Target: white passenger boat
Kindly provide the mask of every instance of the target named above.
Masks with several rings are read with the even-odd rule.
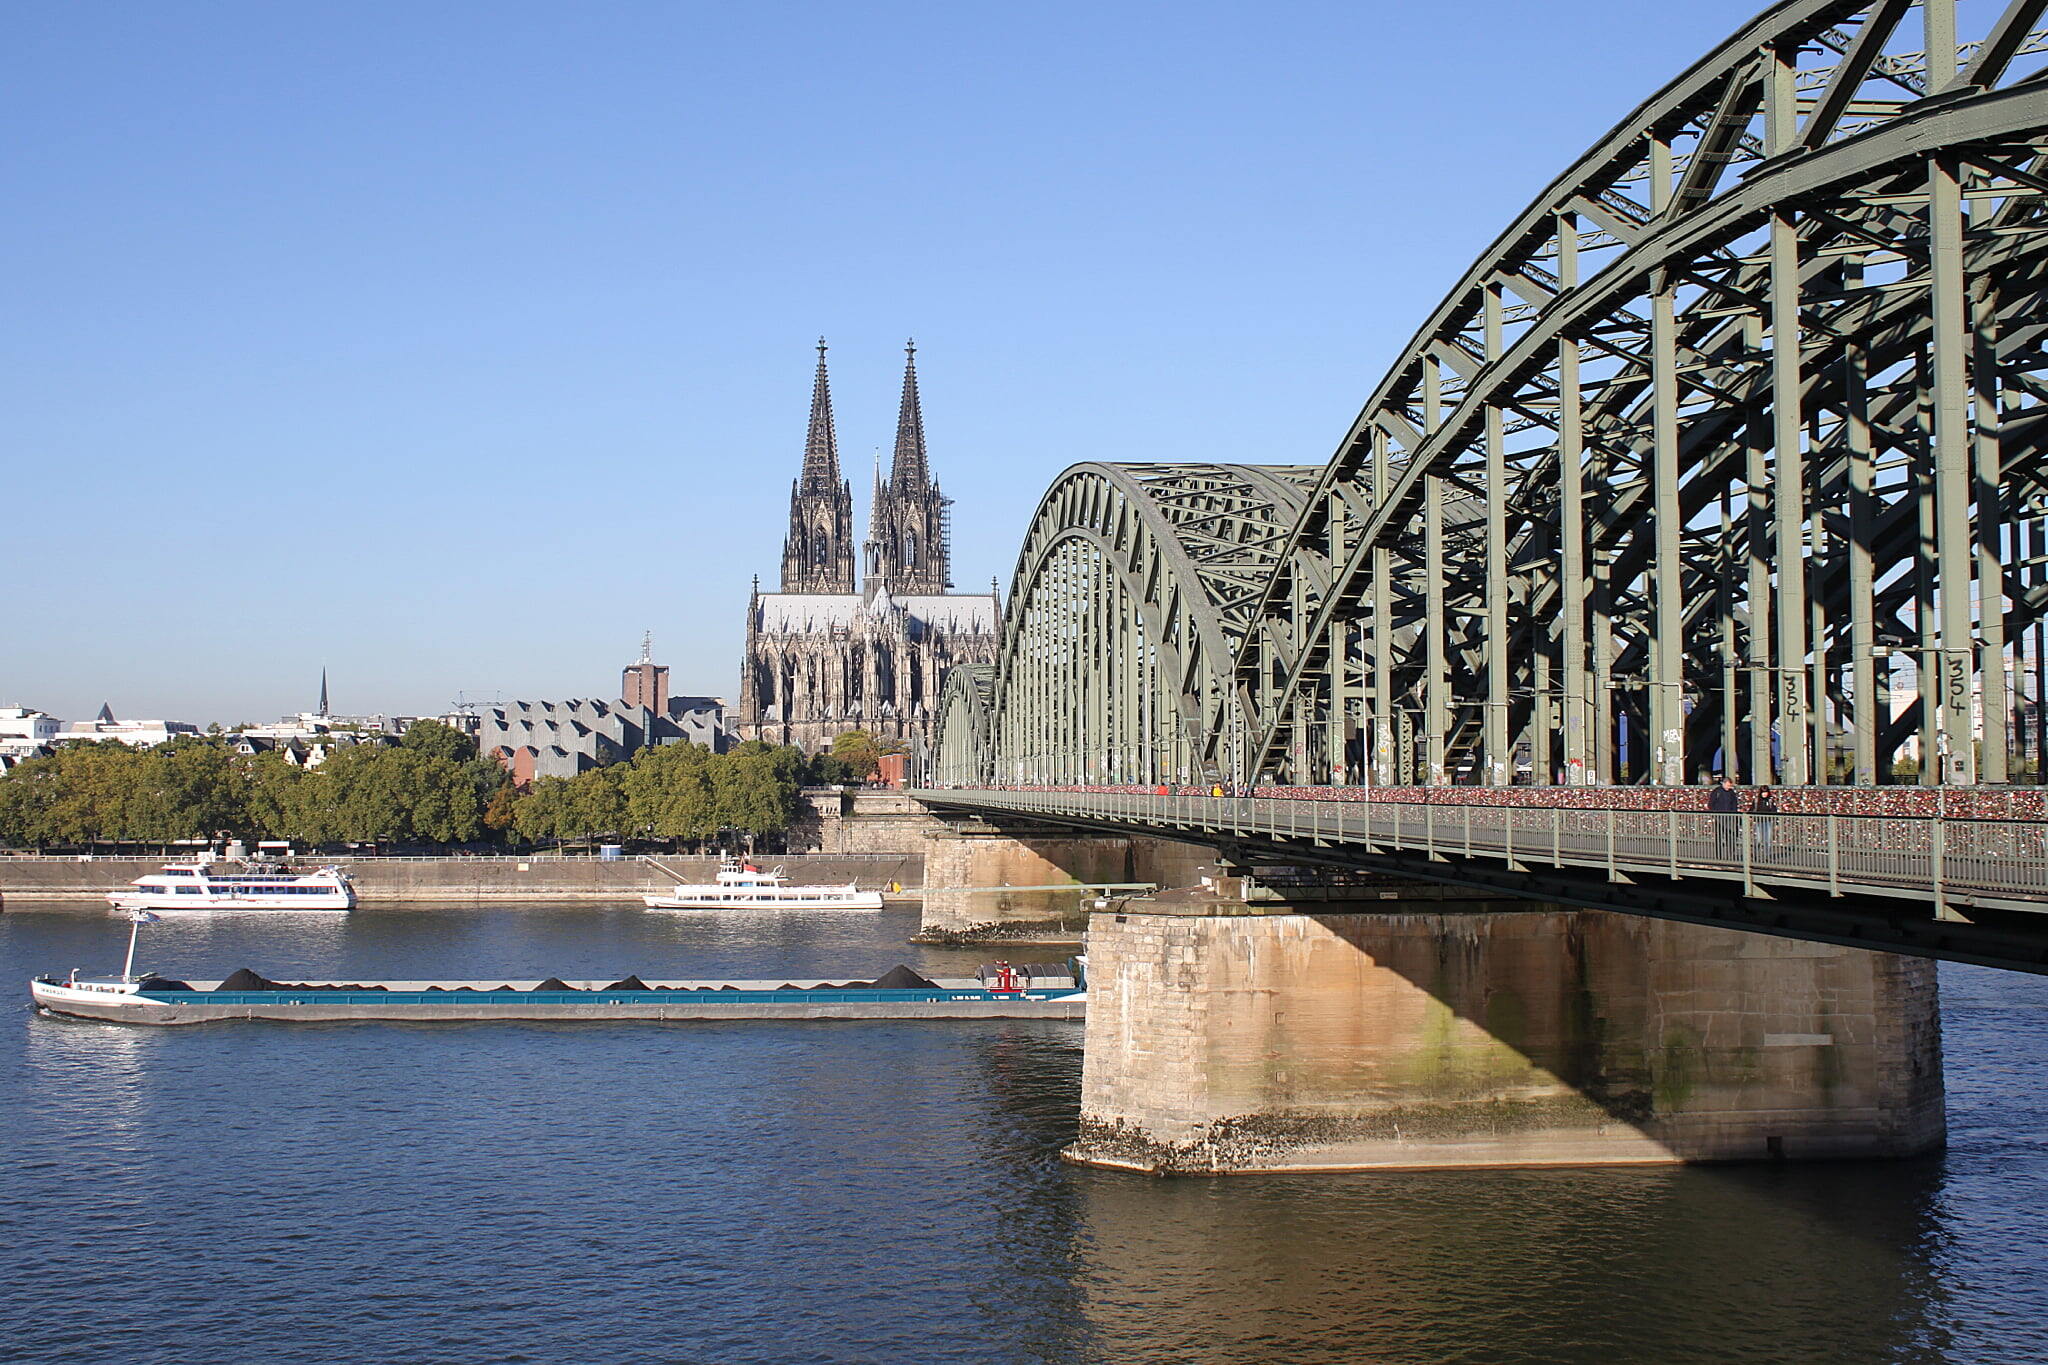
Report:
[[[841,885],[790,885],[781,867],[765,872],[753,864],[729,857],[723,859],[714,884],[679,884],[665,893],[644,896],[646,908],[658,910],[769,908],[777,909],[879,911],[884,907],[880,891],[860,892],[854,882]]]
[[[210,855],[201,855],[189,862],[167,864],[161,872],[136,879],[127,890],[110,893],[108,899],[116,910],[148,910],[165,913],[236,911],[296,911],[347,912],[355,906],[355,894],[347,874],[334,866],[303,874],[281,871],[220,871]]]

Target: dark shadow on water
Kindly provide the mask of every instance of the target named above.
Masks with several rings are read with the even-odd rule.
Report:
[[[1302,1365],[1355,1361],[1549,1363],[1784,1361],[1947,1361],[1951,1342],[1930,1311],[1943,1294],[1925,1253],[1939,1160],[1804,1167],[1495,1170],[1152,1181],[1093,1171],[1082,1176],[1076,1254],[1095,1359],[1125,1361],[1293,1362]]]

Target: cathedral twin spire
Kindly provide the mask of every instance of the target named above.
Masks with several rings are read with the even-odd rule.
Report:
[[[828,491],[841,483],[826,360],[827,344],[821,336],[817,345],[818,356],[801,483],[805,492]]]
[[[906,360],[890,483],[895,492],[921,491],[928,480],[925,440],[915,366],[915,344],[906,342]]]
[[[886,484],[878,467],[866,549],[868,590],[900,595],[942,594],[950,587],[947,501],[930,479],[912,343],[906,346],[906,364],[892,467]],[[785,544],[781,589],[786,593],[847,594],[855,593],[850,486],[840,472],[826,361],[826,344],[821,337],[802,472],[792,487],[790,529]]]
[[[790,527],[785,542],[781,583],[784,593],[852,594],[855,570],[852,534],[852,501],[850,487],[840,473],[826,362],[826,343],[821,336],[802,472],[791,489]]]

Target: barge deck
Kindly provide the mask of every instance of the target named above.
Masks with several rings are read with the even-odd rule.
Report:
[[[624,1021],[675,1022],[752,1020],[1079,1019],[1085,1016],[1086,990],[1065,983],[994,991],[977,978],[933,980],[928,987],[899,989],[835,986],[831,982],[699,981],[614,982],[398,981],[363,983],[299,983],[252,990],[221,989],[219,982],[177,983],[185,988],[150,990],[150,982],[120,994],[80,989],[48,978],[32,983],[32,997],[46,1013],[93,1020],[162,1026],[253,1019],[291,1022]]]

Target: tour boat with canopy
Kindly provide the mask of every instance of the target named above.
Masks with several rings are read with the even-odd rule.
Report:
[[[161,872],[136,879],[128,889],[110,893],[108,899],[117,911],[147,910],[162,913],[237,911],[293,911],[348,912],[357,901],[349,876],[331,865],[306,874],[280,870],[220,871],[211,855],[203,854],[189,861],[167,864]]]

